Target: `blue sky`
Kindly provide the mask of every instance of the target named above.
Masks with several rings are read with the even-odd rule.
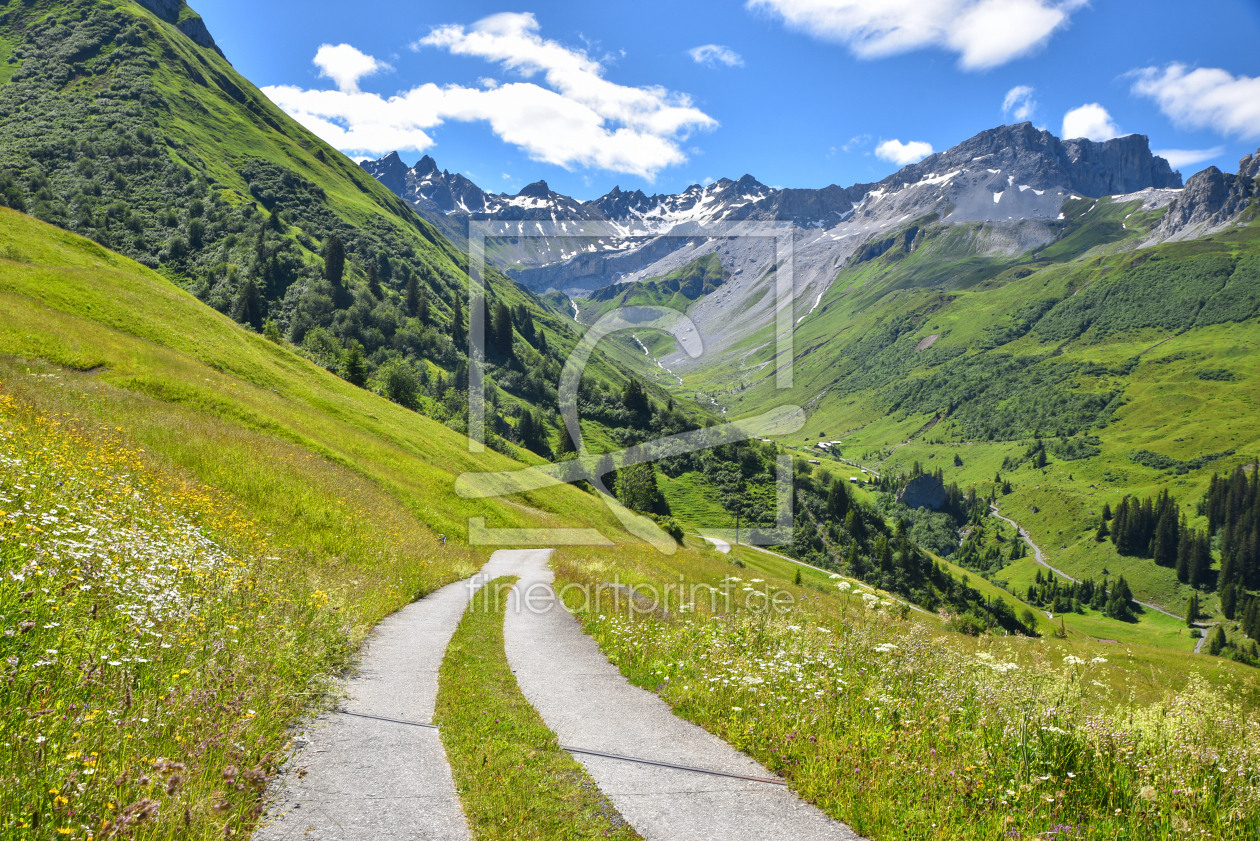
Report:
[[[350,154],[377,156],[396,147],[409,164],[427,152],[444,168],[465,173],[486,190],[512,192],[540,178],[562,193],[589,200],[613,188],[675,193],[694,183],[749,173],[771,186],[812,187],[878,180],[931,149],[938,151],[1026,112],[1034,123],[1062,136],[1067,113],[1070,131],[1100,139],[1117,132],[1148,134],[1155,150],[1182,150],[1173,161],[1186,177],[1210,164],[1236,172],[1238,158],[1260,145],[1260,0],[755,0],[748,2],[533,3],[360,1],[353,4],[289,0],[193,0],[215,38],[237,69],[291,112]]]

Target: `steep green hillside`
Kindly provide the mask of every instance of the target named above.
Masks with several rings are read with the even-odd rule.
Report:
[[[467,383],[468,282],[465,257],[431,226],[351,161],[292,120],[231,67],[215,48],[200,45],[180,29],[194,13],[185,6],[168,21],[138,2],[99,3],[92,0],[40,0],[8,6],[0,17],[0,42],[11,46],[11,78],[0,87],[0,202],[77,233],[155,269],[211,306],[254,329],[285,336],[318,364],[462,429]],[[485,326],[492,345],[487,360],[491,386],[490,444],[504,450],[501,439],[524,444],[520,422],[524,410],[542,422],[545,435],[529,436],[532,449],[548,454],[556,445],[555,386],[563,360],[576,339],[571,320],[497,272],[487,272]],[[627,377],[596,355],[591,377],[623,386]],[[343,259],[324,260],[336,240]]]
[[[803,404],[811,417],[799,437],[785,443],[828,463],[846,459],[892,476],[909,474],[916,461],[930,472],[940,466],[944,481],[995,499],[1003,512],[1027,528],[1051,565],[1076,578],[1126,577],[1136,596],[1181,616],[1196,585],[1207,616],[1215,609],[1216,568],[1202,570],[1196,580],[1169,559],[1158,566],[1145,547],[1120,553],[1112,539],[1096,540],[1104,504],[1115,510],[1127,494],[1146,499],[1167,489],[1187,519],[1185,533],[1208,526],[1197,510],[1211,476],[1260,455],[1260,425],[1250,407],[1257,395],[1253,371],[1260,335],[1260,228],[1252,223],[1197,241],[1133,250],[1160,216],[1134,202],[1070,201],[1055,244],[1015,258],[981,255],[981,226],[941,226],[930,217],[851,258],[819,305],[796,329],[795,387],[778,393],[766,365],[773,346],[687,377],[679,392],[703,389],[716,394],[734,417],[780,403]],[[981,569],[1022,597],[1039,566],[1028,559]],[[844,441],[825,454],[812,444],[820,439]],[[749,351],[770,339],[768,332],[745,340]]]
[[[490,550],[466,545],[469,517],[484,518],[488,527],[586,526],[625,540],[602,501],[568,485],[501,501],[461,501],[452,491],[460,472],[510,469],[538,459],[516,450],[518,461],[492,451],[471,456],[464,435],[351,384],[214,311],[156,272],[80,237],[11,210],[0,211],[0,523],[0,617],[3,621],[0,744],[0,833],[6,837],[56,837],[63,828],[80,837],[144,823],[148,837],[214,837],[249,829],[257,819],[260,798],[291,734],[286,727],[324,694],[374,622],[434,588],[475,572]],[[223,784],[239,774],[241,787]]]

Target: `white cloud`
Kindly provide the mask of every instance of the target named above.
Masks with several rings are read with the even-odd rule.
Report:
[[[483,58],[527,79],[539,76],[546,87],[531,81],[508,82],[482,88],[425,84],[388,98],[347,87],[338,79],[339,91],[305,90],[291,86],[275,86],[262,89],[274,102],[328,142],[348,152],[383,153],[392,150],[425,150],[434,143],[427,132],[449,120],[486,122],[502,140],[525,150],[533,159],[566,167],[587,166],[639,175],[651,180],[660,169],[687,160],[679,144],[691,131],[716,127],[718,122],[692,105],[688,96],[657,87],[628,87],[602,79],[603,66],[585,53],[539,37],[537,20],[530,14],[500,14],[484,19],[470,28],[446,25],[414,44],[415,48],[431,46],[456,54]],[[358,76],[346,76],[353,85]]]
[[[1209,128],[1223,135],[1250,138],[1260,137],[1260,78],[1236,76],[1220,68],[1197,68],[1190,71],[1184,64],[1174,63],[1162,69],[1150,67],[1135,71],[1134,93],[1154,100],[1162,112],[1181,128]]]
[[[1105,108],[1096,102],[1081,106],[1066,113],[1063,120],[1061,135],[1063,139],[1078,138],[1086,138],[1096,141],[1105,141],[1120,136],[1122,132]]]
[[[841,146],[842,151],[847,152],[854,148],[863,146],[870,142],[872,138],[869,134],[862,134],[852,138],[846,143]]]
[[[714,44],[707,44],[691,48],[687,52],[696,63],[710,66],[714,66],[719,63],[729,66],[743,66],[744,62],[741,56],[733,50],[725,46]]]
[[[974,71],[1001,65],[1040,48],[1055,31],[1067,25],[1073,12],[1087,4],[1087,0],[746,0],[750,10],[765,10],[782,18],[787,25],[821,39],[843,43],[861,58],[876,58],[931,47],[945,49],[958,54],[961,68]]]
[[[1204,161],[1219,157],[1225,150],[1224,145],[1204,150],[1185,150],[1175,149],[1153,150],[1152,154],[1166,159],[1172,168],[1177,169],[1186,166],[1194,165]]]
[[[903,144],[899,139],[893,139],[880,143],[875,150],[875,156],[902,166],[917,162],[933,153],[933,148],[929,143],[920,141],[912,141]]]
[[[385,70],[393,69],[389,65],[361,52],[352,46],[344,43],[336,46],[325,44],[321,45],[313,61],[320,69],[320,76],[332,79],[342,92],[355,93],[359,91],[358,82],[360,78]]]
[[[1029,86],[1021,85],[1010,89],[1005,96],[1002,108],[1004,116],[1013,117],[1019,123],[1030,119],[1037,107],[1037,103],[1032,97],[1035,89]]]

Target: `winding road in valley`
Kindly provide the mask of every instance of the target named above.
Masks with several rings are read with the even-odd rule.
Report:
[[[1016,528],[1019,535],[1034,552],[1034,556],[1037,563],[1058,575],[1078,584],[1079,580],[1048,563],[1042,550],[1032,540],[1027,530],[1015,521],[1001,514],[996,505],[991,505],[990,510],[993,515]],[[1182,621],[1185,617],[1171,612],[1152,604],[1133,599],[1133,601],[1143,607]]]

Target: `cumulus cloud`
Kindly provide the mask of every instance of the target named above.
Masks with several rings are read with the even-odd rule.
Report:
[[[750,10],[763,10],[783,19],[787,25],[821,39],[843,43],[861,58],[876,58],[926,48],[940,48],[958,54],[960,67],[971,71],[996,67],[1041,48],[1054,32],[1068,24],[1072,13],[1087,4],[1087,0],[746,0]]]
[[[1172,168],[1177,169],[1185,166],[1189,166],[1218,157],[1225,152],[1225,146],[1217,146],[1210,149],[1202,150],[1185,150],[1175,149],[1153,150],[1152,154],[1166,159]]]
[[[743,66],[744,62],[741,55],[726,46],[714,44],[708,44],[691,48],[687,52],[696,63],[709,66],[714,66],[719,63],[728,66]]]
[[[1081,106],[1066,113],[1063,120],[1061,135],[1063,139],[1076,138],[1086,138],[1096,141],[1105,141],[1119,136],[1123,133],[1105,108],[1096,102]]]
[[[1149,67],[1136,71],[1132,92],[1156,102],[1161,111],[1180,127],[1198,129],[1209,128],[1223,135],[1245,138],[1260,138],[1260,78],[1236,76],[1220,68],[1198,68],[1191,70],[1184,64],[1174,63],[1161,69]]]
[[[1029,86],[1020,85],[1012,88],[1008,91],[1004,99],[1002,108],[1004,116],[1013,117],[1017,122],[1022,122],[1031,118],[1037,106],[1036,102],[1032,97],[1035,89]]]
[[[897,139],[881,142],[875,149],[875,156],[902,166],[917,162],[933,153],[933,148],[929,143],[920,141],[912,141],[904,143]]]
[[[335,46],[327,44],[321,45],[313,61],[320,69],[320,75],[332,79],[342,92],[355,93],[359,91],[358,83],[360,78],[385,70],[393,69],[387,64],[382,62],[345,43]]]
[[[300,89],[293,86],[275,86],[262,89],[274,102],[328,142],[348,152],[384,153],[393,149],[423,151],[434,143],[427,132],[449,120],[487,122],[499,138],[526,151],[534,159],[566,167],[589,166],[651,178],[661,169],[687,160],[680,144],[692,131],[715,128],[718,122],[692,105],[688,96],[655,86],[635,87],[619,85],[602,78],[603,66],[585,53],[542,38],[533,14],[497,14],[467,28],[445,25],[414,44],[414,48],[432,47],[493,62],[525,79],[477,88],[426,84],[387,98],[338,83],[338,91]]]

